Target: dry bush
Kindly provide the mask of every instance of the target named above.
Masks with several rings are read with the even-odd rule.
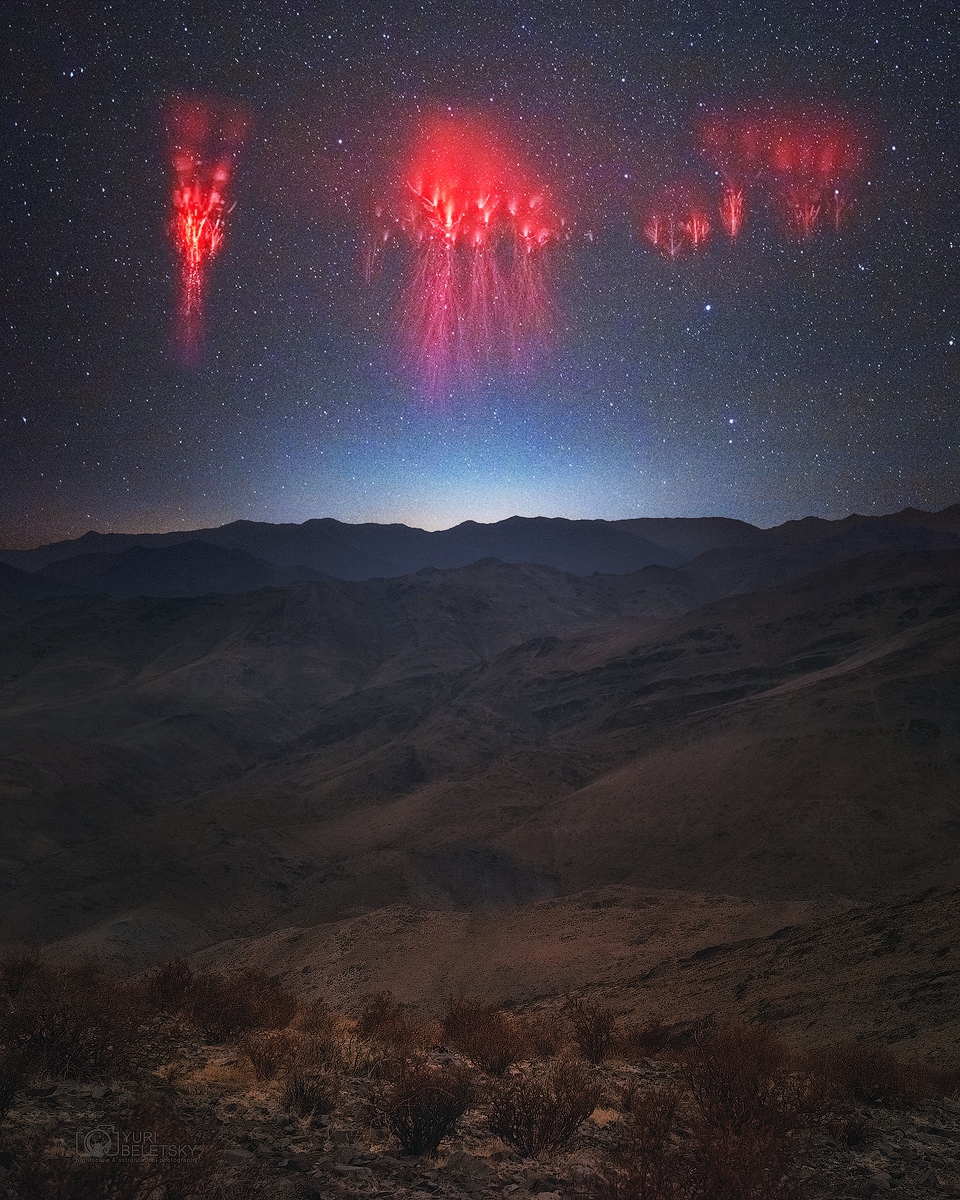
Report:
[[[694,1105],[695,1123],[690,1145],[694,1197],[712,1200],[796,1200],[802,1192],[790,1175],[791,1166],[807,1139],[811,1127],[822,1115],[820,1097],[807,1072],[797,1071],[793,1055],[775,1034],[766,1029],[728,1024],[706,1029],[686,1056],[686,1076]]]
[[[29,1059],[30,1070],[74,1079],[119,1078],[132,1074],[144,1042],[136,988],[110,977],[92,963],[78,967],[30,972],[20,981],[15,998],[10,999],[0,1017],[0,1040],[9,1050],[15,1048]]]
[[[309,1001],[302,1002],[295,1021],[297,1028],[308,1034],[329,1039],[333,1039],[338,1031],[339,1019],[335,1011],[323,999],[314,999]]]
[[[239,1051],[250,1063],[258,1080],[267,1081],[284,1072],[307,1072],[338,1067],[340,1063],[339,1046],[325,1038],[307,1034],[291,1028],[281,1030],[271,1030],[240,1035],[237,1042]]]
[[[610,1047],[613,1036],[615,1016],[611,1009],[601,1004],[580,999],[571,1002],[567,1007],[577,1042],[585,1058],[594,1065],[602,1062]]]
[[[553,1009],[529,1015],[520,1020],[520,1026],[530,1054],[535,1058],[552,1058],[560,1054],[570,1041],[570,1030],[569,1023],[562,1014]]]
[[[719,1026],[707,1032],[686,1056],[686,1076],[695,1105],[703,1122],[713,1128],[745,1127],[772,1128],[783,1135],[808,1121],[812,1099],[805,1076],[792,1070],[793,1061],[786,1045],[768,1029],[729,1024]]]
[[[851,1099],[871,1101],[894,1097],[900,1091],[900,1075],[899,1064],[885,1047],[860,1043],[851,1041],[815,1052],[810,1058],[811,1069],[824,1086],[828,1097],[836,1100]]]
[[[362,1004],[355,1021],[355,1032],[362,1040],[392,1040],[394,1028],[403,1023],[407,1013],[406,1007],[398,1001],[389,990],[382,990],[364,997]]]
[[[37,983],[41,978],[51,982],[55,974],[52,968],[43,963],[37,951],[9,951],[0,956],[0,995],[9,1001],[15,1001],[26,986]]]
[[[395,1061],[381,1046],[372,1044],[362,1039],[354,1031],[346,1033],[339,1045],[339,1056],[341,1068],[345,1074],[373,1079],[382,1075],[381,1064]]]
[[[396,1137],[404,1154],[435,1156],[441,1142],[454,1128],[457,1122],[470,1105],[473,1095],[472,1073],[460,1067],[436,1067],[423,1062],[402,1060],[394,1063],[390,1076],[372,1095],[370,1105],[373,1122],[387,1129]]]
[[[312,1119],[318,1116],[329,1114],[334,1110],[339,1099],[341,1087],[339,1075],[332,1071],[319,1072],[310,1074],[295,1070],[285,1079],[280,1095],[280,1102],[284,1111],[302,1118]]]
[[[627,1024],[614,1031],[612,1051],[629,1063],[635,1063],[642,1059],[659,1055],[669,1048],[674,1042],[674,1032],[658,1017],[643,1025],[635,1023]]]
[[[622,1105],[626,1120],[621,1138],[599,1170],[594,1191],[599,1200],[801,1200],[802,1192],[788,1172],[796,1145],[782,1139],[780,1131],[769,1124],[710,1124],[700,1119],[682,1138],[677,1136],[679,1094],[671,1090],[645,1090],[634,1084],[624,1090]]]
[[[304,1033],[298,1037],[292,1062],[294,1068],[306,1070],[317,1070],[321,1069],[340,1070],[343,1065],[343,1056],[340,1041],[323,1035]]]
[[[759,1129],[753,1126],[738,1128],[728,1126],[722,1130],[714,1129],[705,1139],[696,1141],[689,1161],[693,1180],[692,1194],[695,1200],[801,1200],[804,1194],[802,1185],[788,1173],[793,1157],[770,1129]]]
[[[29,1080],[33,1072],[33,1065],[29,1054],[21,1047],[14,1045],[0,1048],[0,1124],[4,1121],[19,1094]]]
[[[661,1133],[666,1137],[675,1124],[680,1097],[678,1090],[673,1086],[658,1087],[654,1088],[644,1086],[633,1078],[622,1087],[619,1099],[619,1108],[626,1116],[631,1118],[635,1126]]]
[[[231,977],[211,973],[195,974],[184,996],[182,1013],[208,1043],[220,1043],[235,1040],[249,1031],[286,1028],[297,1013],[297,1000],[275,978],[258,971],[248,971]]]
[[[960,1094],[960,1070],[936,1069],[921,1063],[899,1061],[885,1046],[852,1041],[819,1050],[809,1056],[808,1068],[823,1087],[828,1100],[836,1102],[850,1099],[871,1102],[951,1097]]]
[[[425,1018],[409,1006],[397,1001],[389,991],[380,991],[366,998],[357,1017],[355,1032],[360,1041],[377,1044],[394,1057],[415,1057],[423,1053],[436,1039],[437,1030],[435,1023]]]
[[[505,1081],[492,1094],[490,1124],[492,1132],[528,1156],[533,1156],[562,1147],[568,1142],[582,1122],[592,1113],[600,1098],[601,1088],[590,1073],[581,1063],[571,1059],[558,1059],[539,1071],[520,1073]]]
[[[483,1004],[460,997],[450,1000],[443,1021],[444,1033],[449,1042],[464,1054],[478,1068],[488,1074],[502,1076],[510,1065],[522,1059],[529,1049],[523,1024],[494,1005]]]
[[[960,1099],[960,1067],[935,1068],[921,1063],[907,1064],[904,1094],[909,1097],[938,1099],[949,1098],[955,1100]]]
[[[177,1012],[182,1009],[194,980],[194,973],[183,958],[175,958],[160,965],[145,978],[144,985],[145,1001],[152,1010],[165,1014]]]
[[[628,1120],[624,1134],[606,1162],[600,1166],[594,1191],[599,1200],[690,1200],[693,1182],[690,1167],[671,1141],[677,1120],[678,1094],[671,1090],[645,1090],[632,1083],[623,1090],[622,1107]]]
[[[267,1081],[272,1079],[289,1064],[296,1050],[299,1038],[288,1030],[272,1030],[260,1033],[243,1034],[238,1039],[237,1044],[239,1052],[250,1062],[257,1080]]]

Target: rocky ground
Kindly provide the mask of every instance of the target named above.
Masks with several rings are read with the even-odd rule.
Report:
[[[600,1065],[583,1065],[600,1089],[597,1105],[561,1151],[529,1158],[491,1132],[489,1098],[503,1082],[477,1072],[475,1099],[434,1157],[404,1156],[395,1139],[371,1117],[370,1101],[390,1059],[372,1038],[364,1043],[345,1030],[341,1046],[338,1099],[331,1113],[304,1118],[285,1112],[281,1080],[258,1081],[247,1056],[231,1044],[205,1045],[168,1025],[144,1050],[156,1065],[128,1079],[106,1082],[37,1078],[16,1101],[0,1131],[0,1196],[44,1199],[93,1196],[137,1200],[147,1193],[97,1187],[101,1177],[115,1187],[109,1160],[80,1163],[77,1150],[91,1130],[113,1129],[113,1146],[169,1138],[214,1155],[215,1169],[198,1196],[320,1200],[340,1196],[404,1197],[413,1200],[478,1200],[483,1197],[549,1200],[596,1196],[598,1176],[632,1125],[623,1097],[630,1085],[644,1093],[677,1088],[682,1098],[673,1144],[695,1137],[695,1112],[687,1095],[691,1058],[674,1050],[629,1062],[612,1050]],[[786,1162],[797,1191],[745,1191],[746,1200],[785,1196],[816,1200],[850,1200],[887,1196],[910,1200],[938,1200],[960,1196],[960,1097],[954,1077],[952,1097],[890,1095],[866,1099],[851,1092],[820,1110]],[[23,1170],[32,1148],[43,1147],[42,1157],[64,1163],[76,1190],[54,1190],[54,1184],[25,1186]],[[463,1053],[435,1046],[426,1056],[438,1068],[470,1065]],[[530,1063],[518,1063],[509,1072],[529,1071]]]

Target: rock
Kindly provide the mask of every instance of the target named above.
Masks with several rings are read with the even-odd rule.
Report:
[[[47,1085],[26,1088],[25,1093],[26,1097],[43,1098],[50,1097],[56,1093],[59,1086],[55,1083]],[[104,1089],[100,1086],[99,1090],[101,1097],[104,1093]],[[96,1095],[96,1088],[92,1094]]]
[[[560,1182],[556,1177],[548,1172],[544,1167],[530,1166],[522,1171],[521,1178],[528,1191],[535,1195],[546,1192],[551,1192],[555,1190]]]
[[[231,1147],[223,1152],[222,1158],[227,1164],[240,1166],[249,1164],[253,1161],[255,1156],[248,1151],[238,1147]]]
[[[487,1161],[462,1150],[456,1150],[448,1157],[445,1167],[445,1173],[469,1191],[484,1189],[488,1184],[495,1173]]]
[[[374,1183],[374,1173],[369,1167],[344,1164],[336,1164],[333,1169],[339,1173],[352,1175],[369,1183]]]

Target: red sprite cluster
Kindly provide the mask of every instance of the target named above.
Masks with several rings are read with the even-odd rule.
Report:
[[[222,246],[229,207],[228,191],[234,158],[246,132],[246,117],[236,108],[225,109],[205,100],[193,98],[174,102],[169,108],[168,121],[172,174],[170,234],[180,263],[180,289],[175,347],[182,360],[191,361],[199,355],[203,340],[203,304],[206,270]]]
[[[697,188],[679,184],[674,184],[661,189],[649,206],[643,222],[642,233],[649,243],[670,259],[676,259],[686,247],[696,251],[707,242],[712,230],[708,202]]]
[[[748,194],[759,195],[765,203],[773,205],[788,236],[803,240],[813,237],[825,221],[838,232],[852,207],[852,185],[864,162],[864,139],[853,123],[842,117],[766,111],[730,116],[713,115],[702,123],[699,132],[700,149],[720,180],[720,194],[714,203],[688,185],[675,183],[662,189],[648,201],[640,223],[644,237],[670,260],[706,244],[715,222],[728,238],[736,240],[744,230],[748,215]]]
[[[787,229],[796,236],[807,238],[815,233],[821,221],[827,219],[838,231],[851,203],[849,185],[863,162],[863,145],[852,127],[837,119],[811,122],[798,118],[781,118],[771,124],[767,132],[767,178],[779,197]]]
[[[552,302],[543,255],[567,230],[547,187],[521,161],[514,145],[489,123],[471,117],[449,116],[427,123],[412,147],[393,194],[375,207],[375,226],[366,248],[366,272],[369,278],[383,249],[396,239],[410,251],[402,297],[401,326],[407,359],[431,395],[438,396],[452,381],[481,367],[501,364],[515,366],[531,355],[548,330]]]

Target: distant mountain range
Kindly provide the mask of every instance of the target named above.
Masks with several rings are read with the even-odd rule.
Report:
[[[0,603],[7,608],[38,599],[68,594],[194,596],[210,593],[231,594],[329,577],[352,581],[403,576],[428,568],[452,569],[486,559],[546,566],[574,575],[624,574],[653,566],[676,568],[700,558],[699,577],[718,572],[735,591],[737,572],[743,574],[743,590],[756,586],[757,565],[770,582],[865,553],[909,549],[960,549],[960,504],[933,514],[913,509],[882,517],[851,516],[834,522],[810,517],[765,530],[727,518],[643,518],[615,521],[515,517],[489,525],[467,522],[444,531],[430,532],[401,525],[347,524],[330,519],[311,520],[299,525],[239,521],[219,528],[161,534],[88,534],[31,550],[0,550]]]

